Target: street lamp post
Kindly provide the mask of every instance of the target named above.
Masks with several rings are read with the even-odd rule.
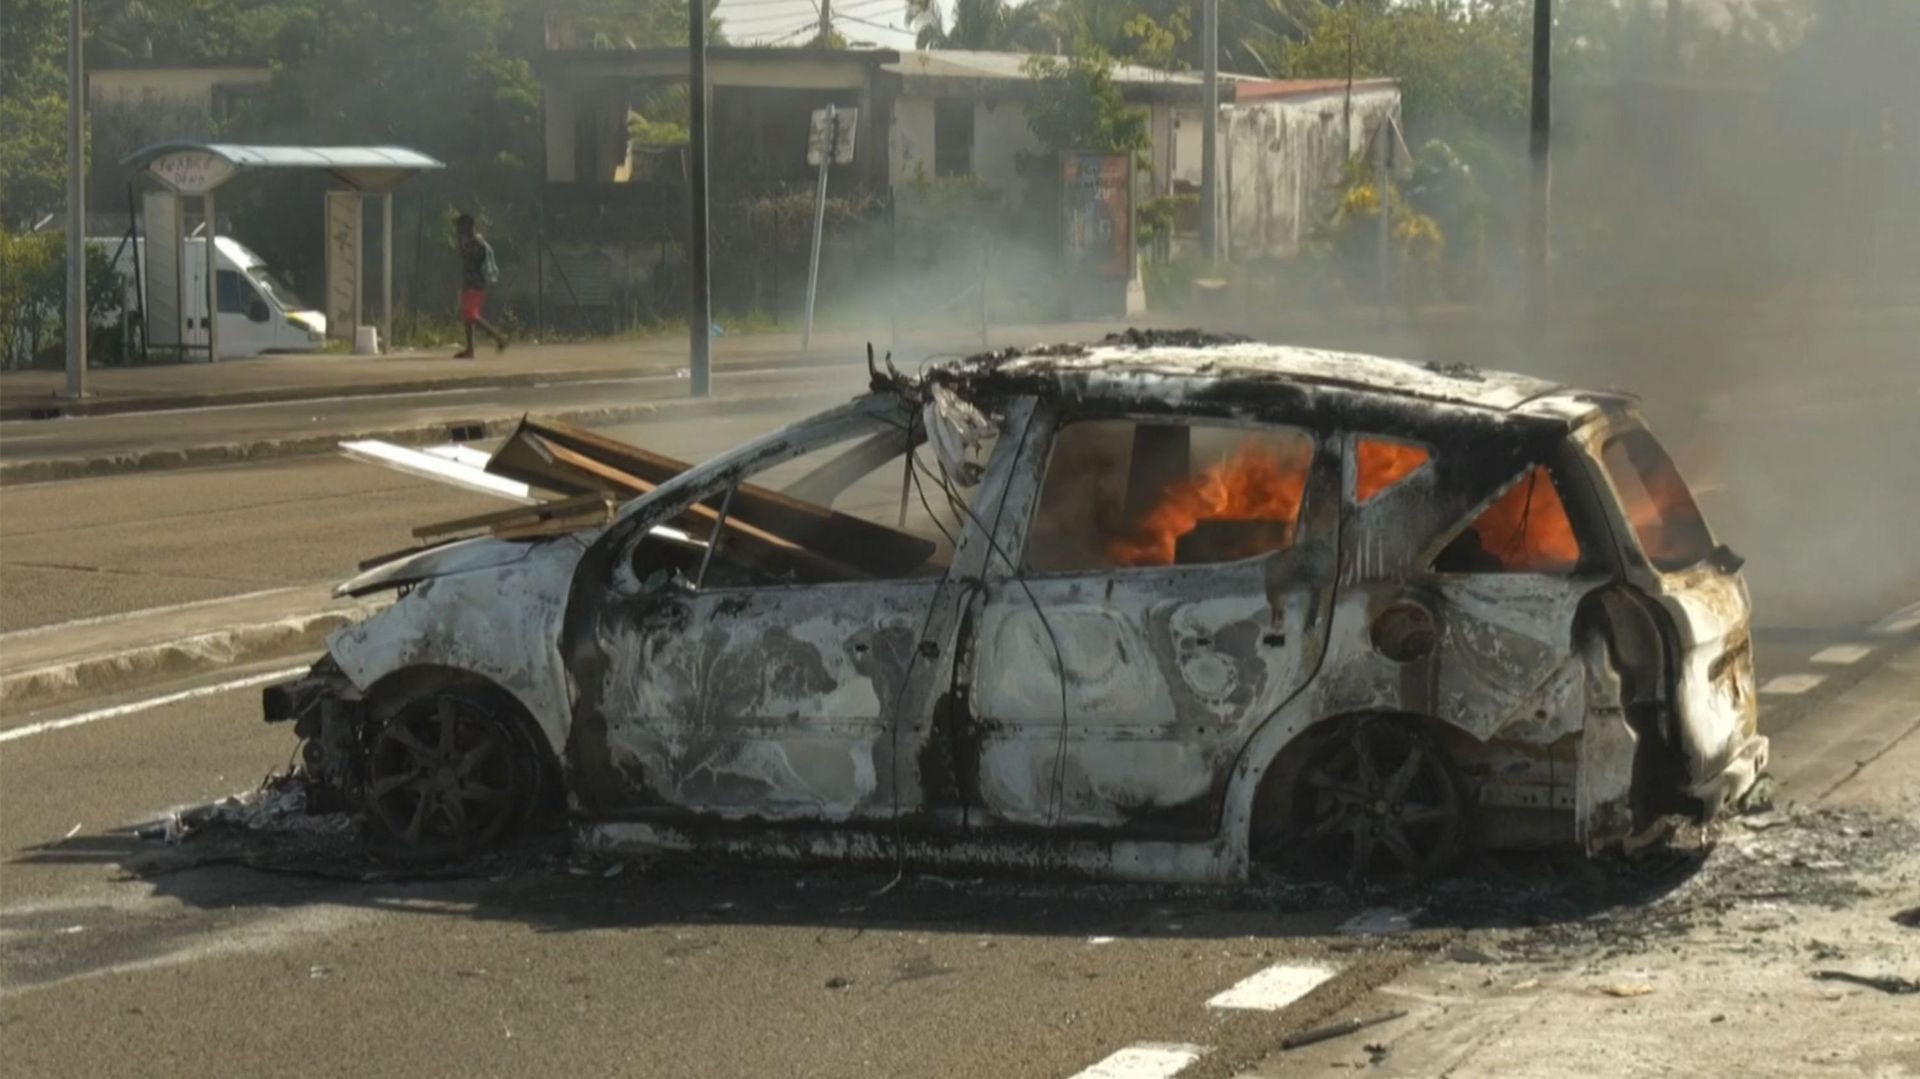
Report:
[[[1211,264],[1218,256],[1218,174],[1217,131],[1219,108],[1218,62],[1218,0],[1203,0],[1202,35],[1204,82],[1204,113],[1202,121],[1202,171],[1200,208],[1202,256]]]
[[[86,396],[88,313],[86,290],[85,183],[85,84],[83,50],[83,0],[70,0],[68,67],[68,127],[67,164],[68,178],[66,352],[66,395],[75,399]]]
[[[689,7],[689,266],[691,282],[690,313],[690,394],[695,397],[709,397],[711,390],[711,333],[712,319],[709,256],[708,167],[708,108],[706,48],[706,3],[702,0],[690,0]]]
[[[1552,0],[1535,0],[1532,49],[1532,84],[1530,134],[1531,179],[1529,204],[1527,318],[1529,332],[1536,336],[1544,332],[1552,304],[1552,289],[1550,255],[1551,171],[1551,92]]]

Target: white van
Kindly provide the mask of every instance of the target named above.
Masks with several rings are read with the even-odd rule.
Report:
[[[221,359],[246,358],[273,352],[308,352],[321,350],[326,338],[326,316],[303,302],[270,268],[264,259],[231,236],[217,237],[218,344]],[[186,345],[206,348],[206,240],[201,237],[185,240],[182,307]],[[136,264],[143,273],[148,265],[144,239],[128,244],[113,238],[93,238],[89,242],[118,257],[115,265],[126,287],[125,306],[130,313],[143,310],[136,288]]]

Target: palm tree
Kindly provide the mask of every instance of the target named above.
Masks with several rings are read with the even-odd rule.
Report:
[[[916,44],[921,49],[953,49],[991,51],[1036,51],[1049,48],[1054,40],[1047,24],[1052,5],[1046,0],[1031,0],[1017,4],[1002,0],[952,0],[952,19],[948,23],[939,0],[908,0],[909,24],[917,29]]]
[[[1199,39],[1201,19],[1200,0],[1046,0],[1044,17],[1064,41],[1095,44],[1119,56],[1131,53],[1127,23],[1137,15],[1146,15],[1163,27],[1172,25],[1177,17],[1184,17],[1190,37],[1179,49],[1188,66],[1203,67]],[[1219,0],[1220,65],[1223,70],[1244,73],[1267,73],[1265,55],[1276,53],[1279,41],[1303,37],[1318,14],[1327,8],[1340,6],[1342,0]],[[1041,6],[1042,0],[1030,0],[1029,7]]]

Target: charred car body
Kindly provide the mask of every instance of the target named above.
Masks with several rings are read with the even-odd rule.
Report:
[[[1525,377],[1240,342],[1133,337],[1098,345],[997,353],[934,366],[916,378],[877,374],[872,393],[688,469],[642,480],[608,523],[538,539],[472,539],[390,560],[342,586],[342,592],[403,591],[390,609],[337,633],[311,675],[267,691],[267,719],[296,721],[309,780],[364,812],[386,842],[427,853],[468,849],[502,835],[562,790],[588,847],[604,851],[659,850],[1052,867],[1141,880],[1232,881],[1275,861],[1347,878],[1427,873],[1474,843],[1619,845],[1675,813],[1706,820],[1744,797],[1766,765],[1767,741],[1756,734],[1748,597],[1735,557],[1714,541],[1680,476],[1627,397],[1580,392]]]

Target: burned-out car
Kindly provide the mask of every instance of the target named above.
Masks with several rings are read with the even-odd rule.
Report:
[[[337,633],[310,675],[266,692],[267,719],[295,721],[309,782],[363,813],[387,846],[426,853],[466,851],[502,838],[543,803],[563,798],[587,847],[604,852],[676,850],[1056,868],[1134,879],[1232,882],[1259,865],[1293,865],[1343,878],[1422,875],[1475,845],[1578,843],[1593,852],[1627,843],[1677,814],[1706,820],[1747,796],[1768,761],[1756,720],[1748,595],[1735,556],[1715,541],[1673,463],[1627,399],[1505,374],[1226,340],[1134,336],[1094,346],[1011,351],[933,365],[914,377],[877,372],[871,393],[691,467],[615,442],[557,428],[504,446],[486,466],[568,499],[538,523],[400,556],[341,586],[344,593],[402,592],[391,608]],[[570,522],[566,513],[612,495],[606,515]]]

